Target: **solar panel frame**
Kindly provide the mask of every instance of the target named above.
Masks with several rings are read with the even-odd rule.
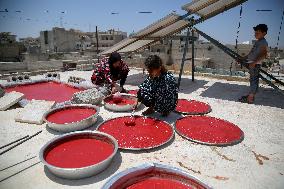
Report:
[[[171,13],[163,18],[151,24],[145,28],[139,31],[134,34],[131,35],[132,38],[140,38],[151,35],[152,34],[174,23],[180,19],[180,15],[173,13]]]
[[[222,12],[221,10],[228,6],[237,2],[240,2],[240,0],[221,0],[217,1],[217,2],[210,5],[196,12],[196,14],[197,14],[202,17],[209,17],[207,16],[216,12]]]
[[[101,55],[105,55],[110,54],[113,52],[117,51],[129,45],[137,40],[138,39],[132,38],[127,38],[123,40],[111,47],[107,49],[100,53]]]
[[[220,0],[193,0],[193,1],[189,3],[182,6],[182,9],[189,12],[193,14],[194,13],[195,13],[200,10],[212,4],[217,2],[218,1]]]
[[[114,51],[123,52],[131,52],[136,51],[144,47],[170,35],[172,35],[186,28],[202,22],[207,19],[247,1],[248,0],[193,0],[193,1],[181,7],[189,12],[186,16],[181,16],[177,14],[172,13],[159,20],[155,22],[143,29],[134,34],[110,48],[99,54],[109,54]],[[187,19],[182,19],[184,18],[193,12],[201,17],[192,22]]]
[[[139,40],[137,41],[136,41],[129,45],[117,51],[120,53],[123,53],[132,52],[136,51],[154,42],[156,40]]]

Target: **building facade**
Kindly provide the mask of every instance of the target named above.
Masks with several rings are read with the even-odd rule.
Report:
[[[96,32],[84,32],[77,30],[72,29],[66,30],[63,28],[59,28],[55,27],[50,31],[41,31],[40,36],[41,52],[44,53],[68,52],[79,51],[96,51],[98,45],[99,52],[100,52],[106,49],[119,42],[127,37],[127,33],[121,31],[109,30],[105,32],[98,32],[98,43],[97,45]]]
[[[18,42],[16,40],[16,35],[13,35],[9,32],[1,32],[0,35],[0,62],[18,62],[23,61],[23,59],[22,52],[23,54],[26,50],[26,49],[23,44],[24,43]]]
[[[97,45],[98,46],[99,53],[109,48],[115,44],[121,41],[126,38],[127,38],[127,32],[118,31],[113,29],[103,32],[101,31],[98,32],[98,44],[97,44],[96,33],[94,32],[91,38],[92,38],[92,46],[95,48],[93,49],[97,49]]]
[[[40,36],[41,52],[44,53],[68,52],[75,51],[76,49],[77,42],[81,40],[80,39],[81,32],[73,29],[67,30],[63,28],[54,27],[51,31],[42,31],[40,32]]]

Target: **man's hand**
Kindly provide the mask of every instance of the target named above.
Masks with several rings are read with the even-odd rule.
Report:
[[[239,57],[238,61],[237,59],[237,64],[242,64],[240,63],[244,61],[248,58],[245,56],[243,57]]]

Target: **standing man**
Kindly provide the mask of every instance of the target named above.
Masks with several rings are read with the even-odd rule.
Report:
[[[267,56],[268,48],[268,44],[265,38],[266,33],[267,35],[268,28],[266,24],[258,24],[257,26],[253,27],[253,28],[255,32],[255,37],[257,41],[255,43],[248,55],[242,58],[242,61],[245,61],[248,65],[250,77],[249,82],[250,80],[250,90],[248,95],[244,96],[242,96],[239,100],[240,102],[252,104],[254,103],[255,96],[258,90],[259,86],[259,74],[262,62],[262,60],[266,58]]]

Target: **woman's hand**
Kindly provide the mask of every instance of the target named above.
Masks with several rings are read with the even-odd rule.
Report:
[[[115,88],[117,87],[112,87],[111,92],[113,94],[117,92],[119,91]]]

